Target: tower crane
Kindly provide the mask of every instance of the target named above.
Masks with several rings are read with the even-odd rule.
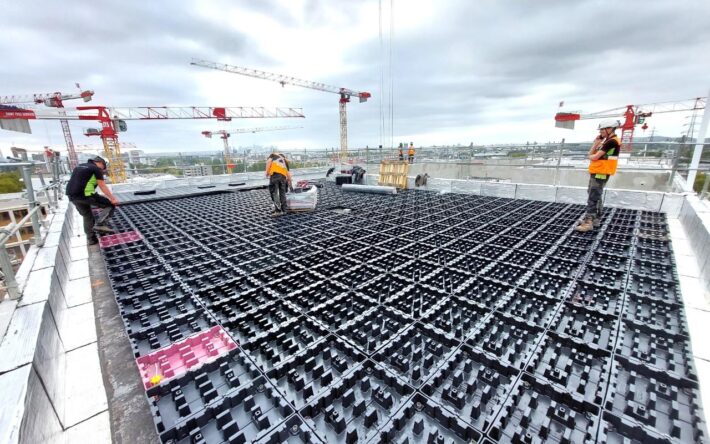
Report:
[[[707,97],[698,97],[691,99],[676,101],[663,102],[640,105],[629,105],[597,112],[585,114],[578,112],[558,112],[555,116],[556,126],[561,128],[574,129],[574,122],[578,120],[596,119],[624,117],[624,121],[621,125],[622,132],[621,137],[621,152],[631,152],[632,146],[634,129],[637,124],[641,124],[643,130],[648,128],[645,119],[655,114],[677,112],[703,110],[707,105]]]
[[[224,160],[227,167],[227,171],[231,174],[234,167],[232,162],[231,151],[228,144],[228,139],[232,134],[251,133],[270,131],[284,130],[302,128],[300,127],[292,127],[285,126],[281,127],[267,127],[245,128],[234,129],[230,131],[225,130],[209,131],[202,131],[201,134],[208,138],[212,138],[213,135],[219,135],[224,143]]]
[[[339,94],[340,136],[340,144],[341,156],[345,155],[348,149],[347,140],[347,117],[346,106],[352,97],[357,97],[360,103],[365,102],[372,96],[369,92],[360,92],[345,88],[332,86],[327,84],[299,79],[294,77],[257,70],[213,62],[197,59],[192,59],[191,65],[217,70],[263,79],[275,81],[279,83],[283,86],[289,84],[331,93]]]
[[[39,104],[43,104],[49,107],[58,108],[61,115],[64,105],[64,101],[70,100],[81,99],[85,102],[90,102],[95,92],[91,90],[86,90],[75,93],[63,93],[59,92],[42,94],[6,96],[0,96],[0,104],[26,104],[30,103]],[[77,164],[77,156],[68,121],[65,119],[60,119],[62,129],[67,149],[70,168],[73,169]]]
[[[109,163],[108,172],[113,183],[120,183],[125,182],[126,178],[125,166],[122,158],[118,141],[118,133],[127,130],[126,120],[209,119],[215,119],[219,121],[229,121],[234,118],[305,118],[300,108],[229,107],[136,107],[112,108],[101,106],[82,106],[74,108],[67,108],[57,112],[46,110],[36,110],[0,105],[0,119],[29,120],[85,120],[98,121],[101,125],[100,129],[91,128],[86,130],[84,134],[88,136],[97,136],[102,139],[104,150],[104,156]]]

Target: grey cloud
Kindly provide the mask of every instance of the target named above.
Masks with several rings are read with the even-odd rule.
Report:
[[[429,20],[413,33],[400,32],[399,13],[412,5],[395,1],[394,82],[395,131],[403,135],[466,128],[500,122],[502,115],[512,122],[550,119],[558,99],[588,111],[631,103],[681,99],[707,93],[710,45],[710,3],[683,1],[573,2],[558,0],[527,2],[475,1],[438,2]],[[204,104],[198,92],[195,73],[201,69],[188,65],[191,56],[265,69],[279,63],[272,55],[255,51],[262,36],[243,33],[223,17],[204,17],[194,12],[199,3],[157,1],[140,3],[111,0],[96,3],[40,2],[31,10],[16,2],[4,2],[0,26],[11,37],[0,40],[2,94],[71,89],[75,81],[97,90],[97,101],[113,105]],[[350,141],[353,146],[375,145],[379,138],[380,104],[388,105],[386,97],[379,97],[380,55],[374,15],[371,39],[344,54],[347,75],[310,79],[372,92],[373,98],[366,104],[349,104]],[[264,134],[264,140],[308,139],[314,148],[338,146],[337,96],[292,87],[283,89],[283,105],[302,106],[308,117],[305,122],[286,121],[282,124],[303,124],[306,128],[286,134]],[[344,30],[357,19],[361,2],[309,0],[296,15],[279,0],[262,0],[238,5],[225,1],[217,3],[225,12],[237,7],[264,15],[286,26],[299,30],[334,22]],[[210,147],[198,135],[203,122],[186,122],[178,127],[133,124],[125,137],[148,146]],[[534,92],[540,96],[539,103],[520,100]],[[241,126],[265,126],[272,122],[237,122]],[[58,128],[50,130],[52,139],[62,139]],[[10,139],[5,133],[0,133],[0,143]],[[522,133],[509,142],[528,138]]]

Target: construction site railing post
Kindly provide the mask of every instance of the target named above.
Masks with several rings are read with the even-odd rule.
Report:
[[[17,299],[21,296],[18,284],[16,280],[13,265],[9,253],[6,248],[7,241],[20,229],[24,226],[29,219],[35,220],[41,207],[36,205],[34,208],[30,209],[27,215],[20,221],[13,225],[0,229],[0,269],[3,274],[4,285],[7,292],[11,299]],[[40,241],[39,247],[43,243],[39,235]],[[39,233],[38,229],[35,233]]]
[[[58,206],[58,201],[61,196],[60,185],[59,187],[60,181],[60,176],[59,172],[60,168],[60,160],[58,156],[53,156],[50,163],[53,181],[52,183],[53,189],[54,201],[57,208]]]
[[[19,286],[16,279],[11,259],[3,243],[2,247],[0,249],[0,270],[2,271],[5,289],[11,300],[19,299],[20,295]]]
[[[41,229],[38,212],[33,210],[37,209],[39,204],[36,200],[31,178],[33,166],[30,165],[21,167],[26,189],[28,203],[29,213],[31,216],[34,238],[34,242],[38,247],[42,246],[43,242],[41,235]]]
[[[706,171],[704,175],[704,180],[702,189],[700,195],[700,199],[704,199],[707,195],[710,184],[710,174]]]
[[[560,142],[559,149],[559,154],[558,154],[556,166],[555,171],[555,178],[553,182],[553,185],[558,185],[559,177],[559,170],[561,162],[563,151],[565,141],[564,137]]]
[[[19,222],[0,229],[0,269],[3,275],[4,286],[10,299],[18,299],[22,296],[16,279],[12,261],[6,247],[6,243],[13,236],[26,224],[28,220],[31,220],[33,232],[33,242],[37,247],[41,247],[44,242],[41,232],[41,227],[39,213],[41,206],[37,200],[32,182],[32,174],[34,167],[39,163],[33,162],[24,162],[20,159],[12,158],[7,158],[17,162],[16,166],[20,169],[26,189],[26,197],[28,201],[28,212]],[[41,188],[46,194],[51,204],[51,198],[49,197],[50,189],[55,189],[55,204],[57,195],[56,191],[60,185],[58,175],[52,170],[54,179],[54,183]]]

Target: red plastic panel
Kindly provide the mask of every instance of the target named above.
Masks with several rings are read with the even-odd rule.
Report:
[[[140,232],[136,231],[130,231],[109,235],[101,236],[99,239],[99,244],[101,248],[104,248],[127,243],[138,241],[144,239]]]
[[[213,361],[223,355],[236,348],[237,344],[230,338],[221,326],[216,326],[151,353],[140,357],[136,359],[146,390],[164,381],[182,375],[191,369]]]

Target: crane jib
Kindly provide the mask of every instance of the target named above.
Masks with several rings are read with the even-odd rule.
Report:
[[[35,111],[12,107],[4,107],[0,106],[0,119],[36,119]]]

